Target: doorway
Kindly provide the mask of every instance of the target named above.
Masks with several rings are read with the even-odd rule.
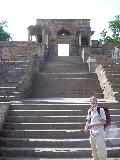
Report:
[[[58,56],[69,56],[69,44],[58,44]]]

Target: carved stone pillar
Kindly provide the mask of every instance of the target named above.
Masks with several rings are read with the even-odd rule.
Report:
[[[32,36],[30,36],[30,41],[32,41]]]
[[[89,46],[92,46],[91,36],[91,32],[89,35]]]
[[[36,43],[38,43],[37,36],[36,34],[35,37]]]
[[[42,44],[46,44],[46,40],[45,29],[42,28]]]
[[[28,42],[30,42],[30,30],[28,30]]]
[[[46,36],[46,46],[48,46],[48,33]]]
[[[81,34],[79,34],[79,46],[81,46]]]

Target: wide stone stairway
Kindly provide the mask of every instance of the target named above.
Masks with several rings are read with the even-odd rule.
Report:
[[[99,82],[95,73],[89,73],[87,63],[83,63],[80,57],[49,57],[43,64],[40,73],[37,73],[32,86],[31,91],[30,97],[27,99],[19,101],[12,101],[10,104],[9,110],[2,130],[0,132],[0,160],[41,160],[56,159],[63,160],[68,159],[75,160],[79,159],[90,160],[92,159],[90,143],[89,142],[89,132],[87,133],[84,132],[84,128],[86,121],[86,117],[87,111],[90,107],[89,101],[89,97],[93,95],[98,98],[98,102],[100,106],[106,106],[109,108],[112,119],[112,124],[109,130],[106,131],[106,139],[108,154],[108,159],[115,160],[120,160],[120,112],[119,108],[120,104],[115,101],[104,100],[103,95]]]
[[[90,97],[94,94],[97,98],[103,98],[103,95],[96,73],[89,73],[88,70],[88,65],[86,62],[82,62],[82,60],[80,56],[68,57],[54,57],[52,56],[47,59],[44,63],[42,68],[41,69],[40,73],[37,73],[34,82],[33,81],[32,91],[30,95],[31,98],[37,98],[42,97],[40,98],[56,97],[75,98],[86,98]]]

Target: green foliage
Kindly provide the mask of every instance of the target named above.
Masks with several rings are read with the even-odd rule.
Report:
[[[111,30],[112,34],[112,37],[111,37],[107,35],[107,31],[105,29],[101,32],[100,33],[101,37],[103,37],[103,39],[99,39],[104,43],[120,43],[120,15],[116,15],[118,16],[114,16],[117,18],[114,20],[107,23],[109,23],[109,27],[107,27]]]
[[[4,27],[7,27],[7,22],[5,21],[1,21],[0,24],[0,41],[9,41],[11,39],[12,40],[11,35],[10,37],[10,33],[9,33],[4,30]]]

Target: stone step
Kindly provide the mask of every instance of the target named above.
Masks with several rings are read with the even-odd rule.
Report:
[[[79,56],[73,56],[65,57],[59,56],[61,57],[54,56],[50,56],[46,58],[45,61],[46,62],[50,62],[48,63],[52,62],[56,62],[60,63],[59,62],[66,63],[69,62],[67,63],[73,62],[71,63],[76,62],[82,62],[82,58]]]
[[[119,94],[120,88],[120,87],[116,88],[115,87],[113,88],[114,92],[119,92],[117,93],[115,94]]]
[[[48,61],[43,62],[43,64],[45,64],[47,66],[63,66],[61,67],[66,66],[70,66],[68,65],[77,66],[82,66],[80,67],[85,66],[89,65],[88,64],[87,62],[79,62],[79,60],[77,61],[50,61],[52,62]]]
[[[87,138],[89,137],[89,133],[86,133],[85,135],[84,130],[76,129],[78,130],[72,129],[74,130],[70,129],[50,129],[46,130],[48,129],[42,130],[44,129],[40,130],[41,129],[37,130],[29,130],[25,129],[27,130],[1,130],[0,132],[0,136],[5,137],[11,137],[20,138],[18,137],[25,138]]]
[[[86,88],[85,87],[86,84],[88,87],[89,88],[92,87],[96,88],[94,87],[99,87],[100,89],[100,85],[97,79],[95,82],[91,79],[76,79],[78,80],[74,79],[70,78],[71,79],[49,79],[49,82],[48,79],[41,80],[43,79],[34,81],[36,87],[38,85],[40,86],[45,85],[50,87],[50,85],[52,86],[56,86],[54,87],[59,86],[63,86],[70,87],[70,86],[72,87],[74,84],[74,88],[76,86],[82,85],[81,87],[85,89],[83,90],[88,89]],[[71,88],[69,88],[69,89],[70,90]],[[91,86],[90,85],[91,83]]]
[[[7,91],[0,91],[0,96],[20,96],[21,92],[12,92],[5,90]]]
[[[24,123],[24,122],[28,123],[32,122],[30,123],[40,123],[44,122],[45,123],[54,122],[58,123],[63,122],[85,122],[86,118],[86,116],[6,116],[6,122],[15,122],[13,121],[20,123]],[[117,115],[111,115],[112,120],[113,122],[118,121],[120,120],[119,114]]]
[[[78,72],[76,71],[81,72],[79,71],[84,72],[89,72],[88,64],[83,62],[81,63],[69,63],[71,62],[67,63],[62,63],[64,62],[60,63],[56,62],[57,63],[52,62],[52,63],[47,62],[49,63],[43,63],[43,64],[40,70],[42,72],[49,72],[47,73],[52,72],[58,72],[56,73],[60,72],[64,73],[67,72],[71,72],[69,73],[74,72]]]
[[[113,70],[119,70],[120,69],[120,65],[114,65],[114,63],[112,64],[108,65],[110,64],[106,65],[103,65],[104,69],[115,71]]]
[[[120,63],[119,62],[115,63],[114,64],[111,60],[111,62],[102,62],[102,65],[106,67],[113,67],[111,68],[116,67],[120,67]]]
[[[79,82],[80,83],[71,82],[69,83],[68,81],[64,82],[59,81],[58,83],[57,82],[53,82],[53,83],[49,81],[50,82],[44,82],[46,81],[39,83],[41,82],[39,82],[34,85],[34,88],[38,87],[46,89],[46,88],[51,89],[55,89],[59,88],[57,89],[61,88],[59,89],[64,90],[64,88],[68,90],[72,90],[76,89],[80,90],[81,88],[81,91],[89,90],[94,89],[92,90],[101,89],[98,83],[98,86],[97,83],[93,85],[91,84],[91,87],[90,84],[91,82],[81,82],[83,83]],[[37,90],[35,91],[40,91],[38,90]],[[59,84],[61,85],[56,85]]]
[[[13,104],[15,103],[10,103],[9,109],[12,110],[22,110],[20,109],[29,110],[40,110],[38,109],[43,110],[60,110],[75,109],[80,109],[87,110],[91,107],[89,103],[89,99],[88,98],[88,102],[81,104],[83,103],[54,103],[54,104],[47,102],[49,103],[44,103],[42,100],[42,103],[39,103],[39,101],[36,103],[31,101],[30,104],[27,102],[26,101],[19,103]],[[113,108],[113,104],[115,109],[119,109],[120,103],[99,103],[98,101],[98,105],[102,107],[102,106],[106,107],[105,106],[112,109]]]
[[[46,86],[45,90],[44,87],[45,86],[43,86],[40,91],[36,91],[36,93],[44,93],[42,94],[47,93],[55,93],[60,94],[64,93],[73,94],[80,94],[80,93],[84,94],[88,93],[86,94],[90,93],[88,94],[95,93],[101,93],[102,89],[101,91],[101,88],[97,87],[98,88],[92,88],[91,86],[91,89],[89,88],[84,89],[86,88],[74,88],[74,87],[69,89],[69,87],[62,88],[62,85],[61,87],[57,87],[56,85],[56,87],[52,86],[53,87]]]
[[[62,123],[27,123],[25,122],[21,124],[22,123],[14,123],[6,122],[4,125],[4,129],[9,129],[13,130],[18,129],[32,129],[30,128],[35,129],[84,129],[84,127],[86,123],[87,122],[79,122],[69,123],[71,122],[67,123],[66,122]],[[120,128],[120,121],[116,121],[118,122],[111,123],[114,125],[115,125],[115,126]]]
[[[9,110],[8,115],[9,116],[25,116],[29,115],[34,116],[61,116],[59,115],[64,116],[68,116],[77,115],[75,116],[85,115],[86,112],[87,114],[87,110],[83,111],[85,110]],[[115,112],[119,114],[119,110],[112,111],[114,114]]]
[[[40,78],[44,78],[48,76],[49,78],[60,77],[65,78],[63,77],[67,78],[67,77],[71,78],[69,77],[74,78],[74,77],[77,78],[89,78],[93,77],[98,79],[97,74],[93,72],[89,73],[80,73],[82,72],[74,73],[68,73],[70,72],[64,73],[51,73],[53,74],[49,73],[41,72],[37,74],[36,75],[36,79],[37,77]]]
[[[17,87],[5,86],[1,86],[0,89],[0,91],[13,92],[11,91],[15,92],[17,89]]]
[[[60,69],[62,72],[62,68],[64,72],[64,70],[71,70],[69,69],[74,70],[79,69],[79,70],[83,69],[87,71],[88,73],[88,64],[86,63],[80,63],[82,64],[78,63],[73,64],[75,63],[63,63],[65,64],[61,63],[44,63],[45,66],[41,67],[41,71],[48,69],[49,70],[53,70]]]
[[[9,110],[8,115],[9,116],[25,116],[29,115],[34,116],[61,116],[59,115],[64,116],[70,116],[74,115],[78,116],[85,115],[87,114],[87,110],[83,109],[84,110],[77,110],[79,109],[75,110],[74,109],[72,110],[25,110],[21,109],[23,110]],[[113,115],[120,114],[120,109],[109,109],[110,114]]]
[[[13,81],[12,79],[8,80],[6,78],[6,83],[5,81],[0,83],[0,88],[4,87],[2,88],[8,88],[8,89],[5,90],[9,90],[9,88],[10,88],[16,88],[18,91],[18,86],[20,86],[20,87],[24,85],[25,84],[23,80],[24,80],[26,79],[20,80],[22,79],[16,80],[14,79]],[[4,82],[5,82],[5,83],[4,84]]]
[[[5,146],[7,147],[11,146],[12,143],[12,147],[44,147],[42,146],[47,147],[51,147],[49,148],[56,147],[65,147],[63,148],[72,147],[81,147],[79,148],[84,147],[90,147],[90,144],[89,139],[75,139],[77,138],[73,139],[60,139],[62,138],[58,139],[47,139],[35,138],[37,139],[33,138],[16,138],[5,137],[0,138],[0,140],[1,146]],[[119,148],[120,142],[120,138],[106,138],[106,146],[109,147],[116,147],[118,146]]]
[[[19,96],[13,96],[15,95],[11,96],[13,95],[9,96],[6,96],[2,95],[1,97],[0,95],[0,100],[1,102],[5,102],[8,101],[6,102],[13,101],[14,98],[14,101],[17,101],[21,99],[21,97]]]
[[[70,95],[71,99],[73,95],[73,97],[77,97],[80,98],[78,97],[84,98],[85,95],[85,98],[92,97],[90,96],[95,95],[97,98],[99,95],[99,98],[103,98],[104,97],[102,93],[100,93],[100,90],[94,90],[94,89],[89,92],[89,90],[84,91],[78,90],[73,90],[75,91],[69,90],[70,91],[64,90],[59,90],[61,89],[55,90],[49,90],[48,93],[46,89],[45,92],[42,88],[41,91],[37,91],[35,92],[34,90],[31,94],[35,97],[37,96],[39,99],[39,97],[43,98],[41,97],[46,94],[46,97],[50,97],[51,94],[51,97],[64,97],[68,98],[67,97],[69,98]]]
[[[80,67],[71,69],[72,68],[66,69],[68,68],[60,68],[56,69],[58,68],[49,69],[49,68],[50,67],[39,70],[42,72],[51,73],[73,73],[84,72],[88,72],[88,68],[87,70],[85,67],[80,69]]]
[[[52,109],[56,110],[60,110],[75,109],[88,109],[90,108],[90,104],[79,104],[81,103],[75,104],[71,103],[63,104],[65,103],[60,104],[56,103],[54,105],[50,103],[47,104],[41,103],[42,104],[38,103],[39,104],[33,103],[31,101],[31,104],[25,103],[18,103],[14,104],[13,102],[13,104],[11,103],[9,107],[10,110],[22,110],[20,109],[29,110],[27,109],[32,110],[37,110],[35,109],[39,110],[37,109],[46,110],[54,110]],[[116,107],[120,108],[118,107],[120,106],[116,104],[115,108],[117,109]],[[111,107],[112,107],[111,105],[107,104],[105,105]]]
[[[76,65],[70,64],[61,64],[55,63],[57,64],[44,64],[46,65],[42,68],[41,66],[40,72],[41,70],[42,72],[46,70],[47,72],[51,71],[55,70],[53,71],[57,70],[65,73],[66,70],[66,72],[70,71],[70,74],[72,70],[76,72],[76,70],[80,72],[81,70],[81,73],[83,68],[84,73],[86,70],[86,72],[90,71],[88,69],[88,65],[86,64],[74,64]]]
[[[51,58],[45,60],[43,63],[49,63],[49,64],[53,63],[60,64],[58,63],[67,64],[77,64],[78,63],[83,64],[87,64],[87,63],[80,60],[82,59],[78,57],[78,60],[76,56],[76,58],[72,57],[73,58],[59,58],[55,59],[57,58],[53,59],[49,59]]]
[[[21,130],[1,130],[0,132],[0,136],[4,137],[8,137],[23,138],[88,138],[89,136],[89,132],[85,133],[84,130],[85,129],[47,129],[43,130],[45,129],[40,130],[39,128],[39,130],[35,129],[36,130],[30,129],[25,129]],[[120,133],[120,129],[118,128],[114,125],[113,126],[109,126],[112,127],[105,133],[109,136],[107,137],[114,138],[119,138]]]
[[[71,147],[73,148],[49,148],[37,147],[39,148],[35,147],[1,147],[2,150],[1,155],[2,156],[6,156],[8,155],[12,157],[16,156],[16,157],[18,156],[23,157],[21,156],[26,157],[42,157],[46,158],[49,157],[54,158],[52,157],[57,158],[70,158],[68,157],[73,158],[71,157],[75,158],[75,157],[77,158],[82,157],[87,158],[91,157],[91,148],[75,148]],[[107,147],[108,157],[120,157],[120,148],[118,147],[109,147],[108,149]]]
[[[56,86],[60,86],[58,85],[66,86],[70,87],[70,85],[74,85],[74,87],[76,83],[76,86],[83,85],[83,88],[86,89],[88,88],[85,88],[85,84],[86,85],[90,88],[90,84],[91,82],[91,87],[95,87],[96,86],[97,88],[97,85],[100,89],[100,86],[97,80],[95,83],[92,79],[76,79],[78,80],[74,79],[70,78],[71,79],[49,79],[49,81],[45,79],[43,80],[39,80],[38,82],[38,79],[35,83],[35,87],[37,85],[42,85],[51,86],[49,85]],[[94,84],[95,85],[92,84],[93,82]],[[70,88],[69,89],[70,91]]]
[[[41,158],[37,157],[39,158],[33,157],[3,157],[2,155],[1,159],[4,160],[56,160],[56,158],[48,158],[50,157],[46,158]],[[66,158],[58,158],[57,156],[57,160],[94,160],[91,158],[70,158],[72,157]],[[120,158],[117,158],[117,159],[114,157],[110,158],[107,158],[107,160],[120,160]]]
[[[120,72],[119,73],[119,68],[115,68],[111,69],[105,69],[105,73],[108,74],[119,74]]]
[[[116,79],[114,80],[120,79],[120,74],[106,74],[106,77],[110,79]]]
[[[85,122],[80,122],[68,123],[64,122],[66,123],[21,123],[23,124],[19,123],[12,123],[8,122],[7,124],[7,121],[4,125],[4,129],[9,129],[13,130],[18,129],[32,129],[30,128],[35,129],[83,129],[85,125]]]
[[[115,78],[117,79],[111,78],[110,80],[110,84],[118,84],[119,86],[120,78]]]
[[[37,92],[35,96],[35,94],[30,94],[29,98],[34,98],[32,97],[37,98],[47,98],[45,97],[49,98],[53,97],[57,97],[64,98],[62,97],[67,98],[80,98],[78,97],[84,98],[88,98],[93,96],[93,95],[97,98],[104,98],[104,95],[101,93],[94,93],[88,94],[90,93],[86,94],[88,93],[82,94],[83,93],[79,94],[78,93],[76,94],[63,94],[65,93],[61,94],[53,93],[54,94],[49,93],[51,94],[46,93],[44,94],[40,94],[38,91],[38,94]]]

